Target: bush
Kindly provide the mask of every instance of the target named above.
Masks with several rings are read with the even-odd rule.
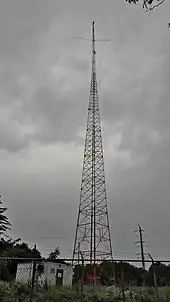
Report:
[[[76,289],[64,288],[59,289],[55,287],[47,289],[39,289],[35,287],[33,297],[33,302],[80,302],[80,293],[78,293]],[[122,302],[122,295],[121,288],[96,287],[94,292],[94,287],[85,287],[83,301],[86,302]],[[154,289],[144,289],[134,288],[133,291],[126,290],[125,293],[126,298],[126,302],[159,302],[170,302],[170,288],[159,288],[159,299],[157,299],[155,293]],[[24,302],[29,301],[30,295],[30,290],[27,286],[16,283],[12,283],[0,282],[0,302],[10,302],[14,301],[19,302]]]
[[[21,285],[17,283],[12,283],[12,284],[0,281],[0,301],[4,302],[6,301],[10,302],[11,301],[16,301],[20,302],[20,301],[24,302],[29,295],[29,291],[28,287]]]

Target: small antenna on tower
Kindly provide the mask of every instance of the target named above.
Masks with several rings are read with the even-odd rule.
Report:
[[[94,36],[94,41],[97,42],[110,42],[113,40],[109,39],[95,39],[95,38]],[[91,38],[87,38],[78,36],[75,36],[74,38],[87,41],[92,41],[92,39]],[[93,20],[92,25],[92,30],[94,27],[95,22]]]

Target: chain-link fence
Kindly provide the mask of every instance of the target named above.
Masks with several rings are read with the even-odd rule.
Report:
[[[124,260],[120,259],[114,262],[108,261],[96,261],[96,265],[92,267],[86,261],[74,267],[74,273],[73,284],[76,284],[80,293],[81,301],[99,301],[103,302],[120,301],[144,301],[155,301],[170,302],[170,261],[166,260],[159,261],[155,260],[151,257],[151,260],[145,260],[145,265],[146,269],[142,268],[141,260]]]
[[[72,261],[63,260],[59,259],[55,260],[35,259],[21,258],[0,258],[0,297],[4,298],[3,302],[4,301],[39,301],[40,296],[42,299],[41,301],[46,301],[46,295],[48,295],[48,292],[56,290],[55,291],[56,296],[60,290],[64,288],[71,289],[73,281],[73,268]]]
[[[146,270],[142,269],[140,261],[134,260],[118,260],[113,262],[109,261],[97,262],[95,269],[83,258],[73,265],[72,259],[47,260],[39,259],[0,258],[0,301],[36,301],[57,301],[84,302],[97,301],[101,302],[122,301],[166,301],[170,301],[170,266],[163,261],[146,261]],[[94,270],[96,274],[93,274]]]

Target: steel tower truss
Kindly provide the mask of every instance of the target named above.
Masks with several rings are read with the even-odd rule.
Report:
[[[83,255],[85,259],[89,259],[91,270],[91,274],[95,279],[96,275],[96,260],[101,259],[101,261],[108,259],[113,260],[111,240],[108,215],[107,201],[106,186],[104,168],[104,162],[102,142],[102,138],[99,107],[97,83],[96,70],[95,32],[94,27],[94,21],[92,24],[92,71],[90,93],[88,112],[88,117],[86,134],[83,166],[81,188],[79,209],[73,253],[73,259],[77,259],[80,251]]]

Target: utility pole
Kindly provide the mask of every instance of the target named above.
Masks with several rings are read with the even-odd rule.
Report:
[[[143,233],[144,231],[138,223],[138,231],[137,231],[139,234],[139,241],[135,242],[140,244],[140,252],[142,263],[142,267],[145,271],[145,258],[144,247],[144,243],[145,243],[143,239]]]

